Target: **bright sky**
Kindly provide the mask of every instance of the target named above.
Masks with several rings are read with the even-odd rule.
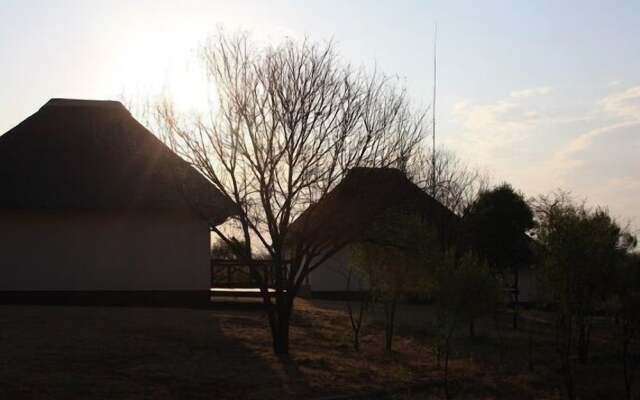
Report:
[[[633,220],[636,229],[640,224],[640,2],[590,1],[465,1],[313,1],[297,2],[269,1],[53,1],[0,0],[0,132],[7,131],[53,97],[111,99],[126,96],[143,97],[169,90],[184,109],[197,108],[207,97],[194,51],[220,24],[229,30],[248,29],[260,40],[277,41],[285,36],[335,40],[345,61],[358,65],[376,66],[379,70],[402,77],[417,105],[431,104],[433,25],[438,23],[438,140],[472,164],[485,167],[497,181],[506,180],[530,196],[563,187],[593,204],[607,205],[622,221]]]

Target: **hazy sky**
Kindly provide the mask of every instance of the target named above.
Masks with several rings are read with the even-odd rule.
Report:
[[[593,204],[607,205],[622,221],[633,219],[636,229],[640,225],[640,2],[586,1],[468,1],[367,1],[248,2],[238,1],[0,1],[0,132],[6,131],[32,113],[51,97],[117,99],[123,93],[137,97],[156,94],[163,90],[171,92],[184,109],[197,107],[207,99],[194,51],[203,40],[219,26],[252,31],[257,39],[272,43],[285,36],[335,41],[345,62],[376,67],[383,72],[400,75],[417,105],[431,104],[433,23],[438,23],[438,142],[455,151],[467,162],[488,169],[496,181],[507,180],[530,196],[564,187]]]

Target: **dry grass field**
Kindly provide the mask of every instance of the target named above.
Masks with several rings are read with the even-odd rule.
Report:
[[[435,364],[430,329],[417,322],[429,313],[427,306],[411,306],[400,312],[401,326],[392,354],[384,354],[381,329],[375,321],[365,328],[361,353],[352,350],[349,325],[341,303],[298,300],[292,328],[291,354],[287,359],[273,356],[264,313],[246,307],[205,310],[169,308],[115,308],[36,306],[0,306],[0,399],[75,399],[98,398],[133,399],[261,399],[306,398],[373,393],[392,393],[384,398],[442,398],[442,372]],[[492,323],[479,324],[477,338],[469,340],[464,329],[455,340],[451,367],[452,393],[460,399],[549,399],[562,398],[564,394],[552,341],[553,336],[545,314],[528,312],[522,326],[534,328],[534,372],[528,370],[528,335],[508,329],[508,315],[504,316],[501,348]],[[578,369],[578,392],[581,399],[623,398],[623,382],[616,351],[610,344],[607,329],[600,329],[595,333],[592,363]],[[500,347],[503,351],[503,361],[500,365]]]

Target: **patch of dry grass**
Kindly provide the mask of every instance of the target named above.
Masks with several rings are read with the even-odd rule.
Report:
[[[419,394],[411,393],[410,398],[439,398],[442,371],[436,368],[432,350],[433,338],[420,324],[400,329],[391,354],[384,353],[382,331],[375,322],[364,329],[361,353],[352,349],[349,324],[341,303],[334,303],[330,306],[299,300],[296,304],[291,335],[291,355],[285,359],[272,354],[266,318],[263,313],[246,307],[209,310],[138,308],[0,306],[0,398],[15,399],[145,398],[164,399],[178,398],[255,399],[306,398],[397,390],[397,397],[403,397],[409,387],[419,388]],[[522,331],[515,332],[507,328],[509,317],[505,314],[502,348],[490,324],[479,324],[480,337],[470,340],[462,330],[454,341],[451,368],[452,392],[462,399],[507,398],[517,399],[562,398],[564,393],[553,350],[552,335],[544,314],[528,313],[534,317],[534,372],[527,370],[528,336]],[[578,369],[578,386],[581,399],[622,398],[622,376],[613,350],[605,333],[596,336],[592,363]]]

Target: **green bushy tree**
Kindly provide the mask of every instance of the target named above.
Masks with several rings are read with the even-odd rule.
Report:
[[[506,282],[506,273],[509,272],[513,278],[512,288],[514,308],[513,327],[517,329],[519,294],[519,268],[531,262],[532,255],[529,238],[525,233],[534,227],[533,212],[522,194],[513,189],[510,185],[505,183],[492,189],[480,193],[478,197],[467,209],[464,214],[464,225],[470,242],[474,250],[487,264],[495,273],[504,277]]]

